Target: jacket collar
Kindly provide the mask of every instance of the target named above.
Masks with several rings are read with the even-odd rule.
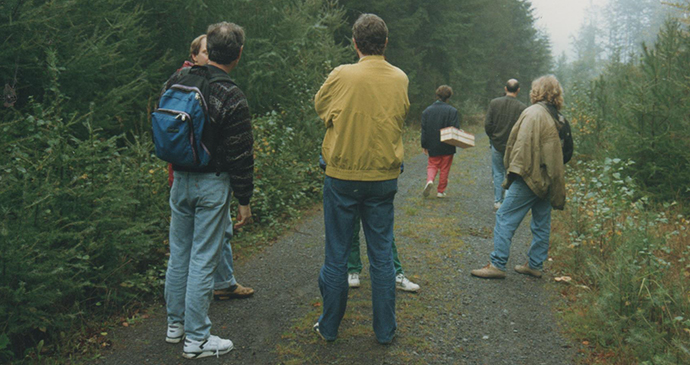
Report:
[[[382,55],[367,55],[359,59],[358,63],[364,62],[377,60],[380,61],[385,61],[385,57]]]

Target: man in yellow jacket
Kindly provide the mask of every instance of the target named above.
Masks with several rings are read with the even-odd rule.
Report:
[[[313,329],[326,340],[331,342],[336,338],[339,325],[344,315],[348,296],[347,264],[356,217],[360,215],[367,243],[372,286],[373,326],[377,340],[384,344],[392,342],[397,327],[395,316],[395,273],[392,255],[394,208],[393,203],[403,156],[402,129],[409,108],[408,79],[404,72],[388,63],[383,56],[388,40],[388,30],[384,20],[373,14],[362,14],[353,25],[353,42],[359,57],[359,63],[339,66],[333,70],[315,97],[315,109],[325,123],[326,131],[322,147],[322,154],[327,166],[323,191],[325,232],[325,260],[319,276],[319,286],[323,299],[323,312]]]

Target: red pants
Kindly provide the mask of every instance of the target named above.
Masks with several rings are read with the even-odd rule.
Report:
[[[454,155],[443,155],[431,157],[428,158],[427,175],[427,181],[433,181],[435,178],[438,170],[440,170],[439,184],[437,190],[439,193],[443,193],[447,186],[449,172],[451,167]]]

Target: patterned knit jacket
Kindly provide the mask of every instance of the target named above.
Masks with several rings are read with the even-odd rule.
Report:
[[[173,170],[178,171],[203,172],[227,172],[230,178],[230,182],[234,195],[241,205],[248,205],[253,192],[253,178],[254,166],[253,139],[251,117],[246,97],[240,89],[234,83],[223,81],[211,83],[207,103],[211,120],[218,125],[215,151],[211,151],[212,159],[207,167],[200,169],[190,169],[174,165]],[[215,73],[224,73],[218,68],[210,65],[206,67],[194,68],[189,72],[208,77]],[[180,70],[171,76],[164,86],[161,95],[181,78]]]

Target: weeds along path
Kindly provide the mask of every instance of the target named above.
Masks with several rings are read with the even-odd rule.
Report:
[[[397,292],[398,334],[391,346],[381,346],[375,340],[371,324],[371,298],[366,249],[362,248],[364,267],[361,288],[350,290],[348,308],[336,342],[326,344],[310,330],[321,311],[317,279],[323,259],[324,231],[322,210],[309,214],[293,231],[245,262],[236,262],[238,280],[256,289],[256,294],[250,299],[212,303],[210,314],[213,324],[213,333],[233,340],[236,349],[223,357],[194,360],[198,363],[232,364],[574,364],[575,351],[570,342],[561,336],[552,309],[555,299],[548,287],[549,275],[540,280],[520,275],[510,270],[505,280],[489,281],[470,277],[469,271],[486,264],[493,245],[491,238],[494,222],[488,139],[483,135],[477,137],[477,148],[459,151],[454,160],[446,199],[420,197],[426,173],[426,156],[418,153],[407,159],[396,199],[396,219],[395,230],[401,262],[408,277],[423,286],[419,294]],[[187,361],[181,358],[182,344],[170,345],[164,342],[166,324],[164,307],[140,323],[113,331],[113,349],[103,353],[102,364],[181,364]],[[526,262],[526,250],[531,238],[527,219],[515,237],[509,267]]]

